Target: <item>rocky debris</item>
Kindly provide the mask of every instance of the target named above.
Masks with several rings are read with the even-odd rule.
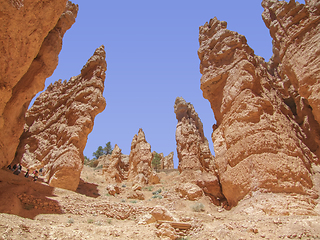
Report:
[[[244,36],[226,29],[228,23],[214,19],[199,28],[200,34],[199,38],[200,46],[198,53],[200,61],[201,81],[201,88],[204,96],[211,104],[217,123],[213,128],[212,139],[214,143],[215,159],[223,194],[231,206],[235,206],[244,196],[255,191],[279,192],[315,195],[311,192],[312,185],[310,167],[316,157],[304,143],[300,137],[303,132],[298,123],[290,117],[291,109],[282,99],[280,93],[275,86],[275,77],[268,72],[267,65],[261,57],[255,56],[253,51],[248,45]]]
[[[83,151],[86,144],[88,134],[92,131],[94,119],[97,114],[104,110],[106,103],[103,95],[106,66],[104,46],[100,46],[82,69],[80,75],[73,77],[68,81],[61,82],[60,80],[51,85],[35,100],[34,105],[26,112],[26,121],[25,130],[21,137],[15,160],[28,168],[33,169],[43,168],[46,179],[50,186],[58,187],[68,189],[75,191],[77,189],[84,160]]]
[[[142,191],[138,190],[129,190],[127,194],[127,198],[129,199],[133,199],[144,200],[145,198],[145,197]]]
[[[13,161],[16,149],[19,143],[19,138],[22,133],[25,122],[24,117],[31,99],[40,91],[44,89],[44,83],[47,78],[52,75],[58,63],[58,55],[61,50],[62,44],[62,39],[65,33],[73,24],[77,15],[78,6],[65,0],[47,1],[34,0],[36,1],[1,1],[1,21],[0,32],[2,33],[0,37],[1,46],[0,73],[0,148],[0,168],[7,165]]]
[[[192,104],[187,102],[181,97],[177,97],[175,101],[174,110],[176,117],[178,121],[176,129],[176,139],[177,149],[179,164],[178,168],[181,173],[184,170],[209,170],[213,163],[213,157],[210,151],[208,141],[204,135],[203,129],[203,125]]]
[[[138,135],[135,135],[132,141],[131,146],[131,151],[129,157],[129,162],[128,181],[135,183],[144,184],[148,184],[150,181],[153,184],[157,183],[157,176],[155,172],[153,172],[151,165],[152,157],[151,148],[150,144],[146,141],[144,133],[142,129],[139,129]]]
[[[319,93],[320,89],[320,74],[318,70],[320,63],[320,58],[318,51],[320,48],[320,28],[320,8],[319,1],[306,1],[306,5],[291,1],[289,3],[282,1],[263,1],[261,2],[264,9],[262,16],[266,25],[270,30],[270,34],[273,40],[273,55],[268,64],[268,69],[275,79],[275,85],[280,92],[284,102],[288,105],[291,111],[290,117],[294,119],[304,131],[300,137],[312,152],[316,154],[318,160],[320,157],[320,129],[319,125],[320,121],[320,97]]]
[[[174,240],[178,238],[178,234],[177,236],[175,229],[168,223],[162,223],[158,228],[156,232],[157,236],[161,238],[162,239],[170,239]]]
[[[174,217],[170,211],[168,211],[165,207],[159,206],[155,206],[150,212],[150,214],[157,220],[155,221],[161,220],[172,221],[176,221],[175,217]]]
[[[122,155],[121,150],[118,146],[117,143],[114,148],[110,157],[108,157],[108,160],[109,164],[103,166],[105,167],[103,171],[106,177],[107,182],[117,182],[119,183],[123,181],[125,177],[124,171],[121,167],[121,161]]]
[[[202,198],[203,193],[202,189],[198,186],[194,184],[190,183],[184,183],[186,184],[181,184],[181,185],[177,187],[176,191],[180,193],[181,197],[185,198],[192,201],[198,200],[201,196]]]
[[[115,184],[111,184],[107,185],[106,189],[110,195],[115,196],[115,195],[120,193],[121,192],[119,187]]]

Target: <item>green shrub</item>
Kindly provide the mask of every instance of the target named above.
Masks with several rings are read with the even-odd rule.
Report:
[[[204,205],[201,203],[195,203],[195,204],[191,206],[191,209],[195,212],[199,212],[204,211]]]
[[[92,219],[88,219],[87,222],[89,223],[93,223],[95,221]]]
[[[161,188],[157,190],[151,193],[154,195],[157,195],[162,192],[162,189]]]

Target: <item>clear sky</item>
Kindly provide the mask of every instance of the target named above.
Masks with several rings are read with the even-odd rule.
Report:
[[[53,75],[46,82],[46,87],[51,83],[59,79],[68,79],[79,74],[82,67],[98,47],[104,44],[107,55],[107,74],[104,94],[107,104],[106,109],[96,116],[93,130],[89,135],[84,155],[93,159],[92,154],[100,145],[104,147],[107,142],[111,141],[112,147],[116,144],[121,148],[123,154],[129,154],[133,136],[138,133],[139,128],[143,128],[147,140],[151,145],[151,150],[166,155],[173,151],[175,168],[178,164],[175,137],[175,133],[177,121],[174,112],[174,104],[176,97],[180,96],[194,105],[196,111],[203,122],[205,134],[213,152],[213,146],[211,138],[212,126],[215,122],[209,102],[203,98],[200,83],[199,60],[197,55],[199,26],[203,25],[212,18],[215,17],[228,23],[228,29],[246,36],[249,46],[254,50],[256,55],[262,56],[268,61],[272,54],[272,46],[269,31],[265,26],[261,16],[263,10],[260,0],[248,0],[244,1],[234,0],[225,1],[217,0],[163,0],[159,1],[141,0],[120,0],[116,1],[96,0],[73,0],[79,7],[78,16],[74,25],[66,33],[63,40],[63,47],[59,57],[59,64]]]

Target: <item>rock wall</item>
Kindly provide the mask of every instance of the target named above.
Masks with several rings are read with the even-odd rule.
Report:
[[[192,104],[187,102],[181,97],[177,97],[175,101],[174,110],[176,117],[178,121],[176,129],[176,137],[177,151],[179,162],[178,170],[181,172],[188,169],[205,171],[203,170],[209,170],[213,163],[213,156],[209,148],[209,144],[207,139],[204,135],[203,129],[203,125]]]
[[[146,140],[145,135],[142,129],[139,129],[138,134],[134,136],[131,145],[131,149],[129,157],[129,162],[128,181],[133,181],[131,182],[142,184],[153,184],[158,183],[159,179],[156,174],[152,169],[151,165],[152,157],[151,148],[150,144]]]
[[[285,84],[285,80],[275,76],[271,70],[272,66],[264,62],[262,58],[255,55],[253,51],[248,45],[244,36],[226,29],[228,23],[214,19],[199,28],[200,34],[199,39],[200,46],[198,53],[200,61],[201,81],[201,87],[204,97],[209,100],[217,122],[213,127],[212,139],[214,143],[215,159],[223,194],[226,198],[230,206],[236,205],[238,201],[251,192],[257,191],[294,193],[312,195],[311,164],[317,160],[316,156],[304,142],[304,129],[292,118],[293,113],[289,103],[284,101],[281,94],[282,90],[276,88],[280,83]],[[263,6],[271,6],[279,1],[263,1]],[[299,17],[294,16],[293,21]]]
[[[320,62],[320,57],[319,53],[320,45],[320,1],[309,1],[304,5],[294,1],[287,2],[281,1],[262,1],[262,5],[264,9],[262,16],[266,25],[270,30],[270,34],[273,39],[273,55],[269,62],[268,70],[276,79],[277,88],[281,91],[281,95],[285,102],[292,110],[292,118],[300,125],[303,130],[303,141],[316,156],[320,159],[320,129],[319,125],[320,121],[320,74],[319,70]]]
[[[38,0],[10,1],[0,0],[1,7],[0,14],[1,23],[0,30],[1,34],[0,39],[0,51],[1,55],[0,62],[0,167],[8,165],[14,158],[16,149],[19,143],[19,138],[23,131],[23,127],[25,123],[24,117],[31,100],[38,92],[44,89],[44,83],[47,77],[51,76],[58,63],[58,55],[61,50],[64,33],[70,28],[75,21],[77,14],[78,6],[64,0],[48,1]]]
[[[31,169],[35,169],[44,168],[45,176],[50,186],[63,188],[72,190],[76,190],[79,182],[84,159],[83,153],[86,143],[88,134],[92,131],[95,116],[104,110],[106,103],[103,95],[106,66],[104,46],[100,46],[95,52],[82,69],[80,75],[73,77],[68,81],[61,82],[60,80],[51,85],[35,100],[34,105],[26,112],[26,121],[25,130],[21,137],[15,161],[19,161],[25,166]]]

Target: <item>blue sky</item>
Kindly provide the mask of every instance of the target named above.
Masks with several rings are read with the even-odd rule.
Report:
[[[173,109],[175,98],[180,96],[193,104],[204,125],[205,136],[208,138],[211,150],[213,151],[213,145],[211,140],[212,126],[215,122],[213,113],[207,100],[203,98],[200,83],[199,60],[197,55],[199,27],[214,17],[227,22],[229,30],[236,31],[245,36],[256,55],[262,56],[268,61],[272,54],[272,46],[269,31],[265,26],[261,17],[263,10],[260,0],[237,1],[199,0],[195,1],[169,0],[156,1],[138,0],[134,1],[124,0],[115,1],[97,0],[72,0],[80,6],[76,22],[66,34],[63,40],[63,47],[59,57],[59,64],[53,75],[46,82],[46,87],[51,83],[59,79],[68,79],[79,74],[81,69],[97,47],[104,45],[107,53],[107,75],[104,94],[107,104],[106,109],[96,117],[94,127],[88,138],[87,145],[84,151],[84,155],[90,158],[99,145],[104,146],[109,140],[113,145],[118,144],[124,154],[129,154],[133,136],[142,128],[153,151],[167,155],[173,150],[175,167],[178,165],[176,150],[175,133],[177,121]]]

